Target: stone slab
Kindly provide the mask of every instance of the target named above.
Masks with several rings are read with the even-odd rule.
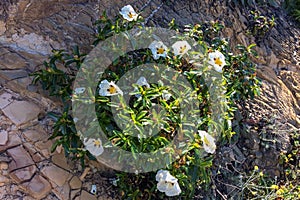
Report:
[[[4,130],[1,130],[0,133],[0,145],[6,145],[6,144],[8,140],[8,132]]]
[[[30,102],[24,101],[13,101],[12,103],[7,106],[3,109],[4,114],[15,124],[17,125],[21,125],[27,122],[36,118],[40,112],[40,108],[35,104]]]
[[[8,105],[13,101],[12,96],[13,98],[12,94],[8,93],[4,93],[0,95],[0,109],[2,109],[6,107]]]
[[[82,190],[81,194],[79,199],[82,200],[97,200],[97,197],[96,196],[91,194],[84,190]]]
[[[35,175],[31,180],[30,182],[23,183],[22,186],[28,193],[36,199],[41,199],[47,196],[47,195],[51,190],[51,185],[46,179],[39,175]]]
[[[25,60],[17,54],[15,53],[10,52],[0,56],[0,69],[22,69],[26,67],[27,65]]]
[[[71,176],[72,175],[68,172],[54,165],[49,165],[51,166],[45,166],[41,171],[45,177],[49,178],[51,182],[58,186],[63,186],[68,180]]]
[[[19,70],[1,70],[0,72],[5,76],[11,80],[22,78],[24,78],[28,76],[28,72],[26,72],[26,71],[22,69],[17,69]]]
[[[39,141],[35,143],[35,146],[36,148],[39,152],[40,153],[46,158],[49,158],[50,156],[51,150],[51,146],[52,148],[53,142],[50,140],[46,141]]]
[[[70,167],[67,162],[67,159],[63,152],[59,153],[55,153],[52,157],[51,159],[53,163],[62,168],[69,171],[70,169]]]
[[[61,200],[69,200],[70,198],[70,186],[67,184],[62,185],[64,186],[59,187],[59,186],[53,189],[53,193]]]
[[[34,163],[31,157],[27,151],[21,146],[18,146],[7,150],[8,155],[12,157],[13,160],[9,163],[9,171],[13,171],[13,170],[29,166],[34,164]]]
[[[33,165],[20,169],[16,170],[10,173],[10,177],[17,183],[19,184],[26,181],[30,180],[36,171],[36,169],[37,169],[35,165]]]
[[[45,141],[48,139],[48,136],[46,132],[38,130],[30,129],[31,130],[26,130],[23,134],[26,140],[30,142]]]
[[[81,188],[82,184],[81,180],[76,176],[75,176],[70,180],[69,184],[72,190],[73,189],[77,189]]]
[[[22,143],[21,138],[15,133],[17,132],[9,132],[8,137],[8,142],[4,145],[0,145],[0,153],[8,149],[16,146]]]

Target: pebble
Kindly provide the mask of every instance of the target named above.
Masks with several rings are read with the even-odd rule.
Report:
[[[4,162],[0,162],[0,170],[7,170],[8,168],[8,163]]]

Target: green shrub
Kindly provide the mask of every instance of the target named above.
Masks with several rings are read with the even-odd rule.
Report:
[[[283,4],[284,8],[298,21],[296,22],[300,22],[300,0],[285,0]]]
[[[196,41],[201,48],[201,54],[205,60],[202,69],[198,70],[183,58],[172,52],[166,52],[165,56],[156,59],[151,49],[144,49],[130,52],[113,62],[111,66],[107,68],[101,79],[101,83],[97,88],[97,94],[93,99],[95,106],[98,120],[92,122],[100,125],[113,145],[132,153],[133,158],[137,153],[146,152],[151,152],[167,145],[172,141],[176,132],[181,126],[179,101],[170,88],[158,82],[144,85],[134,85],[134,91],[128,107],[120,94],[120,104],[111,103],[111,97],[102,93],[114,93],[121,92],[115,83],[109,83],[109,81],[118,81],[125,72],[141,64],[146,63],[162,64],[177,71],[186,78],[196,92],[196,96],[199,101],[199,114],[195,108],[195,115],[200,116],[195,122],[198,132],[187,132],[181,137],[190,137],[187,150],[179,153],[180,157],[174,162],[165,167],[167,171],[131,174],[124,172],[117,172],[117,185],[124,199],[164,199],[170,194],[159,192],[165,183],[172,187],[180,187],[181,191],[175,190],[181,199],[192,199],[195,193],[195,189],[200,187],[205,191],[210,187],[210,169],[216,147],[229,140],[234,133],[231,129],[231,121],[234,115],[235,103],[253,97],[259,93],[259,81],[255,73],[255,64],[250,61],[250,56],[256,56],[256,52],[253,50],[254,44],[247,47],[238,46],[239,54],[233,54],[226,39],[220,38],[220,32],[224,26],[217,22],[207,22],[202,24],[184,26],[183,33]],[[49,91],[50,95],[60,97],[63,102],[63,113],[48,113],[55,121],[52,138],[57,138],[52,150],[59,145],[63,146],[66,154],[83,161],[86,156],[96,160],[97,154],[101,154],[106,144],[102,144],[100,140],[87,138],[78,133],[75,127],[74,122],[70,114],[72,110],[71,100],[80,99],[80,93],[89,92],[87,88],[81,89],[72,87],[77,72],[86,58],[86,54],[81,53],[77,46],[70,54],[65,50],[53,50],[53,55],[44,64],[44,68],[33,73],[35,83],[40,83],[44,89]],[[143,28],[143,17],[137,16],[135,20],[129,21],[118,16],[111,21],[105,14],[95,23],[97,31],[94,45],[116,34],[133,29],[134,27]],[[211,72],[216,73],[223,73],[220,81],[226,92],[221,94],[226,101],[221,103],[225,104],[227,110],[222,117],[226,121],[222,124],[211,117],[212,105],[209,89],[204,77]],[[125,123],[133,121],[136,128],[146,124],[154,126],[159,122],[162,126],[158,134],[152,137],[146,137],[148,133],[140,132],[139,137],[133,137],[130,132],[130,128],[121,130],[114,121],[112,108],[120,108],[124,115],[120,115]],[[221,138],[214,138],[206,132],[211,125],[221,126],[220,133],[216,133]],[[164,108],[165,112],[154,111],[150,114],[151,105],[158,105]],[[174,19],[170,24],[170,29],[179,31]],[[165,176],[158,176],[160,172],[167,174],[171,181],[162,181]],[[167,92],[171,93],[167,99],[163,94]],[[105,84],[110,86],[102,91]],[[131,17],[135,14],[131,12],[127,17]],[[216,63],[211,67],[210,62]],[[168,149],[172,152],[177,149]],[[96,147],[100,148],[94,152]]]
[[[274,16],[271,18],[261,15],[262,14],[258,11],[251,11],[249,16],[250,18],[248,27],[249,31],[248,33],[251,34],[259,40],[262,40],[272,28],[276,25]]]

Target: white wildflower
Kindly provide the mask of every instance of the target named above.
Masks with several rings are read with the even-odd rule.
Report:
[[[158,181],[157,185],[157,189],[161,192],[163,192],[168,196],[176,196],[180,194],[181,192],[181,191],[180,187],[178,183],[178,179],[173,176],[168,172],[170,171],[164,170],[159,170],[156,175],[156,181]]]
[[[213,154],[215,152],[216,148],[215,139],[205,131],[200,131],[202,130],[198,131],[199,134],[203,143],[203,147],[206,152],[209,153]]]
[[[226,63],[225,62],[225,57],[221,52],[216,50],[217,51],[212,52],[208,54],[209,60],[209,62],[208,63],[213,66],[216,71],[221,73],[222,72],[222,68],[224,67]]]
[[[191,49],[191,47],[187,41],[179,41],[175,42],[172,46],[172,47],[174,51],[174,53],[176,56],[179,55],[181,56],[187,53],[187,51]]]
[[[98,156],[102,154],[104,150],[102,144],[101,140],[99,138],[97,139],[90,138],[90,139],[85,138],[84,141],[84,145],[86,150],[87,150],[93,155],[97,157]]]
[[[112,96],[120,94],[123,95],[123,92],[121,90],[113,81],[109,82],[107,80],[103,80],[103,82],[102,80],[99,86],[100,87],[99,94],[99,95],[104,96]]]
[[[160,41],[156,41],[156,40],[152,42],[149,46],[149,48],[151,51],[154,59],[156,60],[160,57],[166,57],[167,55],[167,47],[163,44],[164,43]]]
[[[137,14],[131,5],[127,5],[123,7],[119,13],[123,16],[123,18],[129,21],[136,21],[138,16]]]

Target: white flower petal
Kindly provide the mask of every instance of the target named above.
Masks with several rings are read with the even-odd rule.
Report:
[[[174,182],[176,183],[172,183],[175,185],[172,185],[165,190],[165,194],[168,196],[176,196],[180,194],[181,192],[180,186],[179,186],[178,182]]]
[[[157,183],[157,189],[161,192],[165,192],[167,188],[167,184],[163,181],[161,181]]]
[[[151,50],[152,54],[154,59],[156,60],[160,57],[166,57],[167,55],[167,47],[162,43],[164,42],[154,40],[149,46],[148,48]]]
[[[155,60],[159,59],[160,55],[159,55],[155,53],[154,55],[153,53],[153,57]]]
[[[199,134],[203,143],[203,147],[206,152],[209,153],[213,154],[215,152],[216,148],[215,139],[205,131],[200,131],[202,130],[198,131]]]
[[[143,86],[147,86],[145,87],[150,88],[150,86],[145,77],[141,76],[143,77],[140,77],[136,83],[138,84],[136,85]]]
[[[159,170],[156,175],[156,181],[158,181],[158,182],[162,180],[165,180],[168,174],[169,175],[170,175],[169,171],[165,170]]]
[[[218,72],[221,73],[222,71],[222,67],[218,66],[219,65],[214,65],[214,69]]]
[[[191,48],[191,47],[187,41],[179,41],[175,42],[172,46],[173,50],[174,50],[174,54],[177,56],[178,55],[183,55],[188,52]]]
[[[74,94],[80,94],[84,92],[85,92],[85,87],[78,87],[80,88],[75,88],[74,92],[76,93]]]
[[[169,173],[168,173],[165,178],[164,181],[170,182],[173,183],[177,182],[178,179],[173,176]]]
[[[121,14],[123,18],[129,21],[134,21],[132,20],[136,21],[138,16],[137,14],[131,5],[127,5],[123,7],[119,13]]]
[[[150,86],[145,77],[141,76],[143,77],[140,77],[136,83],[137,85],[142,86],[147,86],[145,87],[150,88]],[[135,95],[137,98],[141,97],[141,94],[135,94]],[[135,87],[134,92],[137,92],[139,90],[136,88]]]
[[[232,128],[232,121],[231,120],[227,120],[228,128]]]
[[[109,84],[108,80],[104,79],[106,80],[102,80],[99,86],[100,88],[103,87],[108,87],[109,85]]]
[[[162,93],[162,98],[167,101],[171,98],[172,94],[171,96],[171,92],[170,94],[167,90],[163,90]]]

